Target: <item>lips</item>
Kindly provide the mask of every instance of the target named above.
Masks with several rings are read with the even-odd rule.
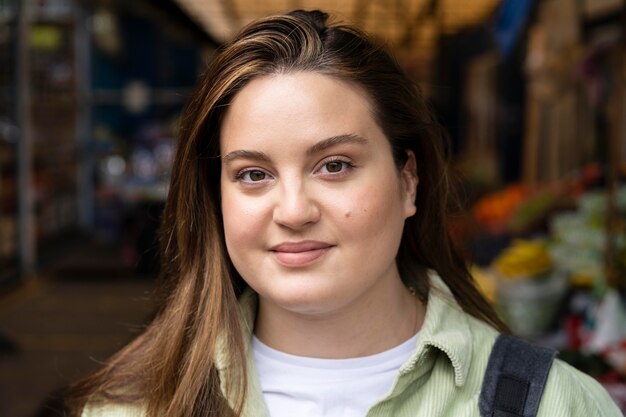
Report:
[[[303,241],[299,242],[286,242],[273,246],[270,249],[276,261],[280,264],[287,267],[295,267],[308,266],[324,256],[324,255],[334,246],[328,243],[319,241]]]

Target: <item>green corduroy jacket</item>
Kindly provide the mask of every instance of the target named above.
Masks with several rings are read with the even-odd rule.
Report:
[[[365,417],[480,417],[478,400],[490,352],[498,332],[487,324],[463,312],[454,299],[449,289],[436,274],[430,273],[432,286],[428,299],[426,314],[414,353],[402,366],[393,386],[386,396],[372,405]],[[537,417],[622,417],[622,413],[597,381],[558,359],[553,363],[546,385]],[[248,357],[249,375],[248,392],[243,415],[247,417],[269,417],[260,387],[251,353]],[[83,412],[83,417],[146,417],[141,405],[108,405],[88,405]],[[242,318],[248,341],[252,333],[257,303],[256,294],[248,290],[240,299]],[[225,355],[218,355],[217,361],[221,374],[227,374]]]

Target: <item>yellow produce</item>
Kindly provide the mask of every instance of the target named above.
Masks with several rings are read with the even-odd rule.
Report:
[[[545,242],[538,240],[520,240],[514,241],[510,247],[506,249],[497,257],[493,263],[493,268],[504,278],[513,280],[522,279],[531,279],[542,275],[548,272],[552,269],[552,261]]]

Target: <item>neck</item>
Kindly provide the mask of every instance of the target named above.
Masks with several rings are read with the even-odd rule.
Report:
[[[259,309],[255,326],[255,335],[265,344],[280,351],[294,355],[319,358],[340,359],[366,356],[382,352],[392,348],[413,337],[422,325],[425,309],[422,303],[405,288],[399,277],[394,282],[370,289],[345,306],[329,313],[321,314],[304,314],[287,310],[259,298]]]

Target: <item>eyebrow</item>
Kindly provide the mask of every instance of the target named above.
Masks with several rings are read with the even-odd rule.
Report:
[[[343,135],[334,136],[321,141],[315,144],[309,148],[306,152],[307,155],[311,155],[320,152],[337,145],[347,143],[352,143],[364,145],[368,143],[368,140],[358,135],[354,134],[341,134]]]
[[[230,162],[237,159],[245,159],[265,162],[269,162],[271,161],[268,155],[262,152],[249,150],[237,150],[230,152],[221,158],[226,162]]]
[[[361,136],[354,134],[342,134],[325,139],[313,145],[305,151],[309,156],[341,144],[351,143],[364,145],[368,143],[367,139]],[[250,150],[235,150],[221,157],[227,163],[237,159],[245,159],[266,162],[271,162],[271,158],[263,152]]]

